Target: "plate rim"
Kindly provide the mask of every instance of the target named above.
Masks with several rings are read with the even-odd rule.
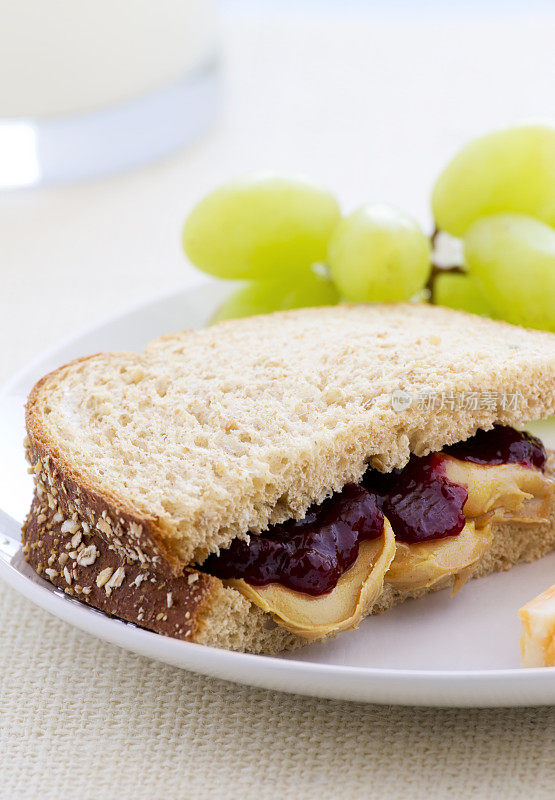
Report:
[[[230,651],[162,636],[100,612],[66,595],[37,576],[29,577],[0,554],[0,576],[17,592],[48,613],[90,635],[131,652],[191,671],[229,681],[273,690],[352,701],[406,705],[476,707],[542,705],[555,703],[555,667],[523,669],[519,668],[480,670],[452,670],[396,669],[329,664]],[[318,682],[310,686],[294,687],[295,678],[303,681],[308,678]],[[526,684],[530,692],[519,695],[522,684]],[[337,680],[343,683],[343,690],[335,684]]]
[[[125,317],[145,309],[150,306],[170,300],[179,294],[219,282],[207,276],[199,275],[193,275],[182,286],[153,293],[149,298],[145,298],[126,304],[119,310],[102,317],[95,323],[78,327],[75,332],[64,337],[41,351],[0,383],[0,399],[12,393],[13,387],[27,375],[31,374],[40,364],[49,360],[78,340],[93,334],[97,330],[115,323]]]
[[[7,560],[0,550],[0,576],[16,591],[47,612],[87,633],[131,652],[201,674],[267,689],[318,697],[364,702],[428,706],[487,707],[555,704],[555,667],[440,670],[388,668],[331,664],[272,656],[236,652],[166,637],[104,614],[60,592],[38,577],[31,579]],[[203,276],[192,276],[182,286],[163,291],[134,302],[90,325],[84,326],[41,352],[0,384],[0,399],[21,395],[13,390],[19,384],[28,383],[28,377],[75,342],[131,315],[216,282]],[[353,682],[368,682],[361,696],[353,696],[347,686]],[[295,687],[295,680],[318,679],[318,685]],[[168,660],[174,649],[176,655]]]

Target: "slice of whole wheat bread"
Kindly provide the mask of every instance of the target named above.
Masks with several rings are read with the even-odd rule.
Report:
[[[308,641],[287,631],[233,588],[225,587],[220,580],[201,571],[190,569],[179,577],[165,577],[141,564],[139,560],[123,557],[102,533],[90,528],[88,509],[70,512],[73,502],[60,492],[51,503],[46,492],[36,493],[23,535],[25,557],[39,574],[70,595],[100,610],[158,633],[187,641],[234,650],[270,654],[303,646]],[[480,577],[540,558],[555,548],[555,499],[552,499],[550,521],[544,524],[497,523],[492,526],[493,540],[490,548],[475,566],[472,577]],[[429,588],[410,592],[400,591],[387,584],[387,574],[383,592],[369,612],[373,614],[383,612],[409,598],[416,598],[450,585],[451,579],[447,578]],[[551,459],[548,474],[554,478],[555,459]],[[46,476],[39,469],[39,485],[47,481]]]
[[[361,477],[369,462],[382,470],[405,465],[411,451],[421,455],[467,437],[498,422],[515,425],[555,413],[555,336],[428,305],[398,304],[307,309],[222,323],[206,330],[165,337],[151,344],[143,354],[123,353],[100,354],[71,363],[44,377],[32,390],[27,406],[28,457],[40,478],[38,485],[52,508],[62,496],[70,514],[79,514],[125,558],[147,562],[158,574],[175,575],[238,536],[244,537],[291,517],[302,518],[308,506]],[[392,394],[398,389],[415,400],[400,413],[392,407]],[[436,397],[432,407],[416,398]],[[476,394],[479,402],[460,402]]]

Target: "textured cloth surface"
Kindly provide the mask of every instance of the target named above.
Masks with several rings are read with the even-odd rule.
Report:
[[[435,14],[432,24],[422,26],[423,4],[415,4],[418,21],[385,26],[367,17],[352,19],[305,18],[225,22],[226,101],[219,126],[194,147],[157,164],[103,181],[26,192],[0,193],[1,288],[0,304],[0,380],[45,347],[149,294],[182,285],[187,269],[179,245],[179,229],[187,209],[207,189],[243,171],[268,168],[308,174],[339,191],[346,210],[368,200],[387,199],[426,221],[429,186],[444,162],[460,144],[477,133],[521,119],[543,117],[553,84],[553,24],[530,14],[512,22],[503,3],[496,19],[446,22]],[[0,800],[105,800],[180,800],[191,797],[315,800],[361,798],[416,800],[550,800],[555,796],[554,709],[470,710],[408,709],[366,706],[296,697],[218,682],[140,658],[84,635],[37,609],[0,582]]]
[[[381,797],[390,800],[496,799],[552,800],[555,786],[555,756],[553,746],[554,709],[451,710],[367,706],[292,696],[239,686],[194,675],[131,654],[83,634],[34,607],[0,583],[2,622],[0,629],[1,757],[0,792],[1,800],[26,800],[74,797],[89,800],[112,798],[140,800],[175,800],[189,797],[254,799],[277,798],[314,799]]]

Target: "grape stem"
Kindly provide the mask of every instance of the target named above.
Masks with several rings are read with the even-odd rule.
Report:
[[[437,266],[432,260],[430,264],[430,272],[425,287],[429,294],[429,300],[430,304],[435,304],[435,282],[438,275],[443,274],[466,274],[466,270],[462,266],[441,267]],[[434,248],[436,238],[440,232],[437,228],[435,228],[430,238],[433,249]]]
[[[431,304],[435,304],[435,298],[434,293],[436,277],[441,274],[466,274],[466,270],[460,266],[446,267],[438,267],[432,263],[428,280],[425,286],[430,295],[429,301]]]

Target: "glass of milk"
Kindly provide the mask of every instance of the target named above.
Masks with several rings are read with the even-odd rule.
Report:
[[[27,186],[95,177],[139,164],[162,155],[197,137],[215,116],[218,98],[218,72],[215,7],[212,0],[0,0],[0,188]]]

